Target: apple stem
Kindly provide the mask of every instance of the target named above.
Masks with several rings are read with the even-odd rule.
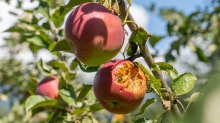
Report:
[[[120,0],[118,1],[119,5],[121,14],[124,18],[127,15],[128,20],[130,21],[134,21],[134,20],[130,12],[128,12],[128,9],[126,5],[125,4],[124,0]],[[155,62],[152,57],[146,44],[145,45],[144,49],[143,47],[143,52],[142,56],[147,64],[148,64],[149,68],[151,68],[152,64],[155,63]],[[168,90],[168,91],[172,91],[171,90],[163,77],[162,73],[159,71],[154,71],[152,72],[155,77],[161,80],[162,86]],[[173,104],[172,109],[171,107],[171,112],[175,115],[173,116],[182,117],[181,113],[177,105],[178,104]],[[134,23],[133,23],[128,23],[128,26],[132,32],[133,31],[138,28],[136,26]],[[169,97],[173,96],[167,93],[167,96]]]

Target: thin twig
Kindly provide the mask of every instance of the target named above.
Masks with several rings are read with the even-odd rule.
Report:
[[[143,52],[143,57],[146,63],[148,64],[149,68],[151,68],[151,67],[154,62],[154,61],[148,49],[147,45],[145,45]],[[161,72],[159,71],[154,71],[152,72],[155,77],[161,80],[162,86],[168,90],[168,91],[172,91],[171,90],[163,77]],[[119,0],[118,3],[121,5],[119,6],[121,11],[120,11],[122,16],[125,17],[127,12],[127,7],[124,2],[123,0]],[[177,105],[175,104],[174,104],[171,109],[171,112],[176,116],[181,117],[181,113]],[[133,31],[138,28],[136,26],[134,23],[127,23],[127,24],[131,31]],[[128,16],[128,20],[130,21],[134,21],[133,17],[132,16],[129,11]],[[167,93],[167,96],[170,97],[172,97],[168,95],[171,95]]]
[[[185,113],[186,111],[186,110],[182,104],[177,98],[176,100],[180,105],[182,108]]]
[[[138,54],[132,56],[126,59],[126,60],[133,61],[137,58],[141,57],[142,55],[142,53],[138,53]]]
[[[50,28],[54,38],[55,42],[58,42],[58,39],[55,31],[53,27],[52,21],[50,19],[49,22]]]
[[[165,114],[162,119],[161,122],[162,123],[165,118],[165,116],[166,116],[168,112],[165,112]]]

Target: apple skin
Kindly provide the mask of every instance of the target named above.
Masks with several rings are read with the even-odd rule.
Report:
[[[130,61],[126,60],[114,60],[105,64],[100,68],[95,77],[93,85],[94,93],[98,101],[103,107],[104,108],[110,112],[116,114],[126,114],[130,113],[136,109],[141,103],[144,98],[146,90],[146,79],[143,73],[139,67]],[[140,88],[137,89],[138,93],[128,89],[126,87],[124,84],[118,83],[117,84],[116,80],[119,79],[114,76],[117,71],[118,71],[118,67],[124,65],[122,64],[128,63],[132,65],[139,72],[137,72],[141,79],[140,79],[142,84],[141,84]]]
[[[124,33],[121,21],[118,17],[110,12],[107,8],[102,5],[98,3],[88,2],[89,3],[85,3],[78,7],[73,10],[68,17],[66,21],[64,31],[65,29],[65,34],[66,40],[70,47],[72,51],[75,55],[78,60],[83,63],[89,66],[99,66],[109,61],[117,55],[123,45],[124,41]]]
[[[55,76],[49,76],[51,77],[47,77],[42,80],[41,81],[37,86],[36,90],[36,94],[39,95],[46,96],[53,100],[58,98],[59,92],[59,87],[58,89],[59,82],[59,78]]]

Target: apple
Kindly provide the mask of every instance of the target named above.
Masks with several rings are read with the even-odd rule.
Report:
[[[57,99],[59,94],[59,87],[58,89],[59,82],[59,78],[55,76],[49,76],[51,77],[47,77],[42,80],[41,81],[37,86],[36,90],[36,94],[49,97],[49,98],[53,100],[53,99]]]
[[[136,109],[141,103],[144,98],[146,90],[146,79],[143,72],[142,71],[137,65],[130,61],[126,60],[113,60],[103,65],[98,71],[95,76],[93,85],[94,93],[98,101],[103,107],[104,108],[110,112],[116,114],[126,114],[130,113]]]
[[[109,61],[117,55],[123,45],[124,41],[124,33],[121,21],[117,16],[113,14],[105,7],[101,4],[97,3],[90,2],[86,3],[85,3],[78,7],[73,10],[68,17],[66,21],[64,31],[65,29],[65,36],[66,40],[70,47],[72,51],[75,55],[78,60],[86,65],[91,66],[99,66]]]

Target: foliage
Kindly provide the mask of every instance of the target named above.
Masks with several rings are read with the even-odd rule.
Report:
[[[5,117],[0,121],[5,122],[66,122],[97,122],[103,120],[107,113],[97,101],[92,90],[92,85],[84,83],[79,83],[75,69],[78,65],[83,72],[94,72],[98,71],[100,66],[92,67],[85,65],[76,59],[72,60],[70,64],[66,64],[70,57],[66,57],[66,52],[73,53],[65,40],[63,29],[64,17],[72,8],[86,2],[91,2],[91,0],[70,0],[66,6],[64,0],[39,0],[39,6],[31,10],[23,10],[22,14],[18,16],[18,22],[4,32],[11,32],[11,37],[4,39],[8,42],[4,47],[8,47],[10,52],[9,58],[0,59],[0,86],[7,86],[1,91],[8,97],[14,97],[9,100],[20,102],[12,104],[13,110],[9,115],[14,117],[10,119]],[[128,56],[132,57],[143,53],[148,37],[153,48],[162,39],[169,36],[174,36],[178,39],[172,43],[170,50],[165,54],[166,62],[176,59],[172,54],[175,49],[178,55],[180,47],[188,45],[197,55],[199,60],[205,62],[214,62],[215,58],[220,56],[220,50],[216,48],[210,50],[211,55],[207,56],[205,50],[210,48],[202,48],[200,44],[191,39],[197,37],[201,37],[205,40],[210,40],[209,46],[219,47],[220,32],[216,26],[219,27],[218,21],[220,9],[219,8],[220,5],[213,2],[212,11],[206,10],[194,12],[188,16],[173,9],[161,9],[159,13],[161,17],[167,21],[167,36],[158,36],[154,35],[150,37],[147,32],[142,28],[138,28],[133,31],[126,49],[123,53],[127,52]],[[142,64],[135,62],[140,69],[144,72],[147,79],[147,85],[148,89],[146,93],[156,93],[159,99],[149,99],[133,113],[129,114],[132,122],[139,123],[139,122],[154,123],[158,121],[162,118],[162,121],[176,101],[182,105],[177,96],[185,94],[192,90],[197,79],[195,75],[189,72],[179,75],[177,71],[171,64],[163,62],[157,62],[149,65],[151,72]],[[53,75],[57,75],[60,81],[59,88],[59,98],[53,100],[39,95],[35,95],[35,89],[41,78]],[[47,62],[41,59],[36,62],[30,63],[25,66],[19,61],[15,59],[15,55],[21,51],[18,47],[25,44],[31,50],[33,54],[37,54],[39,50],[46,49],[52,53],[57,59]],[[156,103],[157,101],[162,103],[163,107],[167,106],[165,113],[153,117],[149,119],[141,115],[145,113],[145,109]],[[164,88],[163,81],[153,74],[158,71],[162,72],[171,77],[172,81],[170,85],[171,89]],[[198,93],[194,93],[191,97],[186,99],[190,103],[196,100]],[[102,1],[92,1],[99,2],[108,7],[109,3],[113,4],[114,0],[107,0],[110,2]],[[18,1],[18,6],[21,10],[22,1]],[[149,10],[154,11],[156,6],[152,5]],[[16,108],[20,108],[19,113],[16,113]],[[43,118],[41,114],[47,114]],[[125,18],[124,23],[128,22]],[[38,23],[43,20],[42,24]],[[15,96],[19,93],[20,96]],[[139,116],[139,120],[137,117],[134,116]],[[126,1],[129,3],[132,1]]]

